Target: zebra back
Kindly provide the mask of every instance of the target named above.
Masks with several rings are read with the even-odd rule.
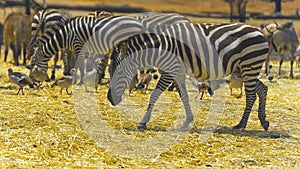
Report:
[[[53,54],[57,53],[59,49],[64,49],[75,50],[75,54],[79,57],[83,57],[82,54],[82,50],[92,53],[105,54],[118,43],[124,40],[145,30],[144,26],[137,20],[134,18],[126,16],[113,16],[101,18],[97,18],[85,16],[83,17],[76,17],[72,18],[69,22],[56,28],[53,28],[45,32],[43,36],[39,38],[38,43],[42,45],[35,54],[35,61],[39,62],[46,68],[45,64],[46,64]]]
[[[54,27],[56,27],[60,25],[62,25],[69,21],[72,17],[70,12],[66,10],[62,9],[56,10],[58,9],[42,9],[35,15],[34,15],[31,26],[32,33],[32,37],[28,45],[28,47],[32,47],[35,43],[37,38],[41,37],[44,33]]]

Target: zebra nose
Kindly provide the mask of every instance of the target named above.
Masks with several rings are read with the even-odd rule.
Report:
[[[115,92],[110,89],[109,89],[107,97],[111,104],[114,106],[120,103],[121,101],[121,97],[117,96]]]

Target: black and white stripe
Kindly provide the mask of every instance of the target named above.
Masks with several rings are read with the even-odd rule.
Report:
[[[151,32],[155,31],[159,24],[159,26],[167,27],[178,23],[190,23],[191,21],[185,17],[176,13],[168,13],[150,12],[145,12],[147,13],[135,14],[134,13],[133,17],[140,21],[144,26],[146,29],[151,30]],[[112,63],[114,64],[110,65],[110,78],[112,78],[113,73],[118,65],[120,64],[122,59],[120,57],[118,54],[120,53],[118,45],[114,50],[116,50],[117,51],[112,51],[110,57],[112,61]],[[141,72],[144,72],[142,69]]]
[[[85,52],[99,54],[105,54],[116,44],[128,38],[129,37],[144,31],[144,27],[139,21],[134,18],[126,16],[110,16],[97,19],[98,18],[91,17],[85,16],[87,17],[76,17],[72,19],[66,24],[57,28],[52,29],[46,32],[38,41],[40,47],[33,58],[32,62],[43,69],[47,69],[48,68],[47,64],[53,54],[57,53],[60,49],[67,49],[75,52],[75,58],[83,60]],[[81,76],[81,81],[83,81],[83,76]],[[83,63],[83,61],[79,61],[79,63]]]
[[[38,12],[38,13],[34,15],[31,26],[32,32],[32,37],[28,45],[29,51],[30,51],[28,56],[26,58],[30,59],[32,55],[37,44],[37,39],[38,39],[43,36],[46,32],[56,27],[63,25],[70,20],[72,16],[71,16],[70,12],[62,9],[56,10],[58,9],[43,9],[39,11]],[[70,63],[68,63],[69,58],[71,54],[71,52],[62,52],[62,57],[64,60],[64,74],[69,74],[71,68]],[[58,54],[56,54],[54,60],[54,65],[52,69],[52,72],[51,79],[55,79],[55,69],[59,58]]]
[[[114,106],[121,102],[123,94],[133,76],[137,73],[137,69],[141,69],[145,67],[156,67],[162,71],[162,75],[155,89],[151,95],[147,111],[142,121],[140,122],[139,129],[146,129],[146,124],[150,119],[153,106],[163,91],[175,80],[178,85],[177,89],[184,106],[186,113],[186,120],[183,125],[183,128],[187,128],[194,118],[190,107],[184,79],[185,75],[188,74],[195,76],[199,81],[220,79],[231,74],[235,70],[239,68],[245,86],[246,98],[246,107],[242,118],[239,124],[233,128],[238,129],[245,128],[252,108],[258,93],[259,99],[259,111],[258,115],[264,129],[268,130],[269,122],[265,120],[265,111],[267,88],[264,84],[257,79],[268,52],[269,46],[263,34],[255,28],[249,25],[237,23],[203,24],[179,23],[166,28],[158,27],[154,33],[148,32],[130,38],[126,41],[127,49],[126,57],[119,66],[111,80],[108,94],[108,98]]]

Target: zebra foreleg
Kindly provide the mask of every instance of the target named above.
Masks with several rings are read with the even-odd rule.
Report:
[[[151,117],[151,113],[154,105],[158,99],[159,97],[167,88],[172,82],[173,81],[172,77],[169,76],[164,73],[162,73],[162,75],[158,82],[156,87],[153,92],[152,92],[150,96],[150,100],[148,106],[147,111],[142,120],[139,124],[137,129],[142,131],[147,129],[147,125],[146,127],[147,122],[149,122]]]
[[[266,121],[265,106],[266,108],[266,99],[268,88],[268,87],[259,80],[257,80],[256,89],[256,93],[258,94],[259,100],[258,117],[264,129],[265,130],[267,131],[269,127],[269,121]]]
[[[84,66],[85,68],[84,63],[84,57],[78,56],[76,62],[75,67],[76,71],[78,68],[80,72],[80,82],[76,85],[81,85],[85,83],[83,83],[84,75]]]
[[[151,117],[151,113],[154,105],[158,99],[158,97],[162,94],[164,90],[162,90],[159,88],[157,86],[151,94],[150,99],[148,106],[147,111],[142,120],[139,124],[138,126],[138,130],[142,131],[147,129],[147,125],[146,127],[147,122],[149,122]],[[158,85],[159,87],[159,84]]]

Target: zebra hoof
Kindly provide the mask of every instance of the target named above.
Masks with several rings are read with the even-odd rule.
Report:
[[[240,123],[232,128],[235,130],[241,130],[245,128],[246,128],[246,124],[242,124]]]
[[[138,126],[138,130],[141,131],[143,131],[147,129],[146,123],[140,123]]]
[[[263,123],[262,125],[265,131],[267,131],[269,127],[269,121],[265,121],[264,125]]]

